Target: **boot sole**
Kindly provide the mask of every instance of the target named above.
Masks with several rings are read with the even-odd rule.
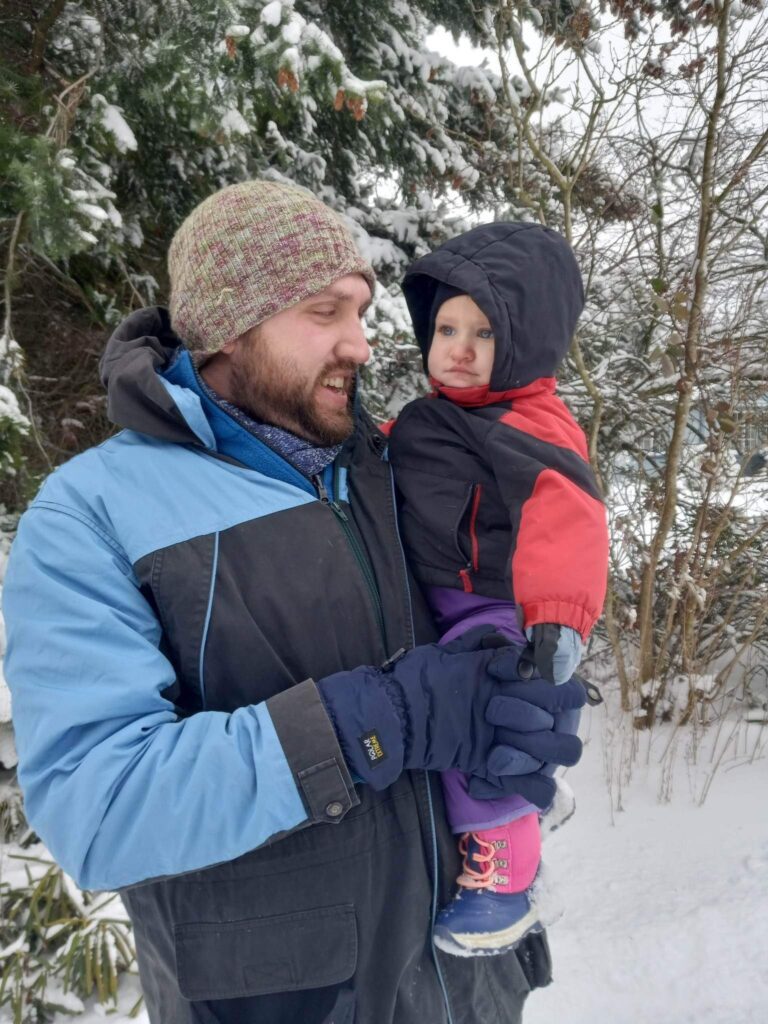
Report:
[[[536,912],[533,908],[525,916],[508,928],[499,931],[487,933],[462,933],[434,932],[433,939],[435,946],[445,953],[456,956],[498,955],[509,951],[519,944],[528,934],[544,930]]]

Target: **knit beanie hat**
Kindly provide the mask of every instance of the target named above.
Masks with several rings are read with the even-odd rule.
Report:
[[[180,226],[171,243],[168,258],[171,292],[169,305],[172,327],[191,349],[211,353],[271,316],[319,292],[346,274],[361,273],[373,290],[375,278],[373,270],[357,250],[352,235],[339,215],[302,188],[261,180],[253,180],[224,188],[199,204]]]

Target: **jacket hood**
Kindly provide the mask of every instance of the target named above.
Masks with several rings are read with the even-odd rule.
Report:
[[[200,445],[200,438],[191,428],[158,375],[159,371],[170,365],[182,345],[181,339],[171,330],[168,311],[160,307],[149,307],[134,312],[125,319],[110,337],[100,363],[100,376],[108,394],[107,414],[110,421],[122,428],[132,429],[166,441]]]
[[[488,317],[495,336],[494,362],[489,388],[494,393],[522,387],[541,377],[552,378],[568,350],[574,329],[584,304],[583,284],[576,259],[566,240],[555,231],[531,223],[501,222],[477,227],[454,238],[409,267],[402,285],[426,371],[430,343],[431,309],[438,283],[442,282],[461,289],[472,298]]]

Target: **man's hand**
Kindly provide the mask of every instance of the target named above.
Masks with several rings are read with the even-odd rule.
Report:
[[[584,689],[575,681],[557,689],[542,681],[521,682],[517,670],[521,649],[510,645],[499,646],[500,639],[491,626],[479,626],[446,645],[425,645],[402,653],[380,668],[364,667],[330,676],[316,683],[350,768],[377,790],[390,785],[404,769],[446,770],[453,767],[495,784],[510,774],[538,772],[544,762],[573,765],[580,757],[581,745],[576,735],[556,735],[554,729],[557,714],[566,709],[579,709],[586,701]]]

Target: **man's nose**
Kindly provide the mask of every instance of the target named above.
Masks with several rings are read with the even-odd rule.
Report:
[[[336,347],[336,353],[339,358],[350,360],[358,364],[363,364],[367,362],[370,356],[370,347],[366,338],[363,323],[356,318],[351,322],[345,324],[343,335]]]

